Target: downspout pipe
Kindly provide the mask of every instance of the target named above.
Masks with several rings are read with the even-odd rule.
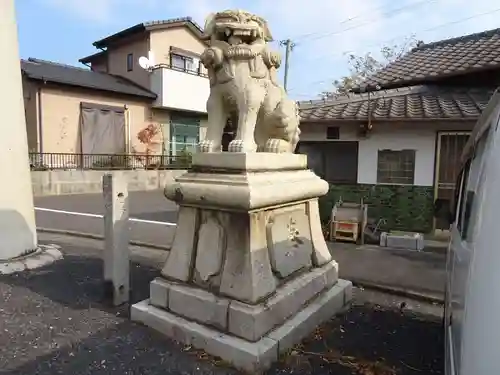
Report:
[[[42,88],[38,86],[36,96],[37,119],[37,152],[41,153],[42,155],[44,151],[43,142],[43,123],[42,125],[43,120],[42,97]]]

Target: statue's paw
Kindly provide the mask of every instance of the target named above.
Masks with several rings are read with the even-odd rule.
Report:
[[[260,144],[259,146],[258,144],[257,151],[258,152],[266,152],[266,145],[264,144]]]
[[[214,142],[210,140],[204,140],[199,143],[199,152],[204,153],[215,152],[214,147]]]
[[[230,152],[236,152],[240,153],[251,152],[256,152],[257,149],[257,145],[253,142],[244,142],[243,140],[235,139],[229,143],[228,150]]]
[[[288,153],[293,152],[291,149],[291,144],[285,140],[281,139],[272,138],[268,140],[267,141],[264,148],[264,152],[275,153]]]

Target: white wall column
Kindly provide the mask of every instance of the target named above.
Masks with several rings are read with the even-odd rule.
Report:
[[[2,52],[0,60],[0,81],[2,88],[2,94],[0,100],[0,128],[2,136],[0,140],[0,261],[16,257],[35,249],[37,245],[37,239],[31,178],[29,165],[27,135],[24,108],[16,18],[15,13],[14,0],[0,0],[0,48]]]

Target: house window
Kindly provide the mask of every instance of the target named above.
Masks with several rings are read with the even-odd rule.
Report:
[[[171,118],[170,129],[170,141],[169,154],[172,156],[181,155],[186,152],[193,153],[196,151],[199,142],[200,126],[200,121],[196,118],[176,116]]]
[[[193,58],[177,54],[172,53],[171,56],[171,66],[172,68],[184,71],[194,71],[194,67]]]
[[[327,130],[326,138],[329,139],[339,139],[339,127],[328,127]]]
[[[378,153],[377,176],[377,183],[382,184],[401,184],[412,185],[414,184],[415,162],[415,150],[403,150],[399,151],[389,150],[379,150]]]
[[[127,55],[127,71],[132,71],[133,69],[133,54],[131,53]]]
[[[297,148],[298,153],[306,154],[308,158],[308,167],[316,173],[320,177],[333,184],[357,184],[358,160],[358,142],[347,142],[339,141],[337,142],[300,142]]]

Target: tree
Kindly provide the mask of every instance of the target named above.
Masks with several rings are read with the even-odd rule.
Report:
[[[360,56],[353,54],[348,54],[348,62],[350,69],[350,74],[333,82],[334,89],[331,91],[323,91],[320,96],[326,99],[334,97],[337,94],[348,94],[352,89],[360,84],[369,77],[390,63],[397,60],[410,50],[420,44],[414,37],[409,37],[404,43],[387,46],[384,46],[380,51],[380,59],[375,58],[370,52]]]
[[[150,124],[142,129],[137,133],[137,138],[142,145],[144,145],[144,152],[139,152],[135,151],[135,153],[139,155],[143,155],[145,160],[144,164],[146,168],[150,167],[152,163],[150,162],[151,158],[156,152],[158,148],[162,141],[158,139],[158,136],[161,135],[161,125],[155,124]],[[135,156],[140,160],[143,159],[139,156]]]

